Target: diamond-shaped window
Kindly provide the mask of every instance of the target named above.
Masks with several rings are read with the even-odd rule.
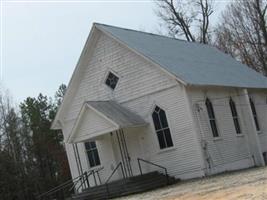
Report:
[[[114,90],[117,84],[119,79],[116,75],[111,72],[110,71],[106,79],[105,84],[110,87],[110,88]]]

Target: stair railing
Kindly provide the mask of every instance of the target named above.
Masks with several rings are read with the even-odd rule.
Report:
[[[81,179],[81,178],[84,174],[81,175],[73,179],[71,179],[63,183],[58,186],[57,186],[46,192],[41,194],[38,196],[37,197],[38,200],[46,199],[59,192],[60,191],[61,191],[63,195],[63,200],[64,198],[63,190],[68,187],[72,185],[72,184],[76,185]],[[70,191],[71,190],[67,191],[70,192]]]
[[[143,162],[157,167],[163,169],[165,173],[164,173],[166,177],[166,182],[168,185],[169,181],[169,176],[167,170],[167,168],[152,162],[147,160],[145,160],[141,158],[137,158],[139,168],[141,176],[142,175],[143,175],[142,167],[141,166],[141,162]]]
[[[89,182],[89,178],[94,172],[94,170],[91,171],[88,172],[90,173],[86,172],[85,171],[84,176],[80,177],[79,181],[78,181],[75,183],[73,185],[69,190],[69,191],[76,190],[77,193],[81,187],[85,185],[86,182],[87,188],[91,187],[90,186]],[[80,184],[78,187],[79,182]],[[96,182],[95,183],[96,185]]]
[[[124,180],[125,178],[125,174],[123,169],[122,162],[119,162],[116,167],[112,172],[108,178],[107,179],[105,183],[107,194],[107,199],[109,197],[110,193],[109,194],[109,189],[108,184],[111,178],[120,167],[122,172],[123,178]]]
[[[68,192],[69,193],[73,190],[75,190],[75,188],[77,192],[80,188],[81,187],[85,185],[85,186],[90,187],[89,180],[89,178],[92,174],[93,176],[96,172],[98,175],[99,180],[100,182],[99,172],[105,167],[101,167],[101,168],[90,170],[86,172],[79,176],[69,180],[57,186],[46,192],[41,194],[36,197],[38,200],[47,199],[53,195],[54,195],[59,192],[61,192],[63,199],[65,199],[64,194],[64,190],[69,187]],[[95,179],[95,184],[97,185],[96,181]],[[78,186],[79,182],[81,184]],[[85,184],[86,182],[86,186]]]

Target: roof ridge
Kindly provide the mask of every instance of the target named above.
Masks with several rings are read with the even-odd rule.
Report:
[[[128,31],[131,31],[144,34],[149,35],[151,35],[161,37],[168,39],[174,40],[187,43],[193,44],[206,46],[214,48],[217,50],[218,50],[220,49],[216,48],[217,47],[211,44],[207,44],[201,43],[197,41],[193,42],[194,41],[188,41],[184,39],[182,39],[171,37],[166,35],[162,35],[154,33],[144,31],[128,28],[106,24],[94,22],[93,25],[107,26],[108,27],[116,28]]]
[[[157,36],[166,38],[174,40],[182,41],[183,42],[193,43],[202,44],[198,42],[193,42],[177,38],[171,37],[166,35],[162,35],[154,33],[143,31],[129,28],[125,28],[123,27],[117,26],[106,24],[94,22],[93,24],[96,25],[106,26],[110,27],[117,28],[129,31],[132,31],[145,34]]]

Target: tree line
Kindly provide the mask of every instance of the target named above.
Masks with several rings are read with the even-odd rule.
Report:
[[[267,0],[235,0],[231,1],[222,12],[216,24],[212,26],[210,22],[214,15],[215,10],[214,8],[215,0],[196,0],[192,1],[182,0],[158,0],[156,2],[157,6],[156,13],[160,19],[162,24],[167,30],[169,35],[176,38],[182,38],[192,42],[196,42],[213,45],[224,52],[229,54],[233,57],[257,71],[267,76],[267,17],[266,13],[267,7]]]
[[[0,92],[0,199],[11,200],[19,199],[20,200],[30,200],[35,199],[36,195],[46,191],[71,178],[63,142],[63,136],[61,131],[51,130],[50,127],[67,87],[63,83],[56,93],[54,98],[50,98],[40,93],[37,97],[28,97],[16,107],[12,103],[11,96]]]

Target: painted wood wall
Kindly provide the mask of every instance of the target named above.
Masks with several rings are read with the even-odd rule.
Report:
[[[167,167],[172,175],[191,177],[203,175],[201,163],[201,155],[193,129],[192,120],[188,111],[189,107],[186,101],[184,87],[180,85],[177,81],[156,67],[105,35],[100,34],[93,52],[88,60],[88,66],[83,73],[83,77],[70,106],[64,111],[65,115],[64,122],[64,137],[68,136],[78,114],[84,101],[97,100],[115,100],[134,112],[138,113],[142,117],[148,122],[152,122],[151,115],[155,104],[159,105],[166,111],[170,126],[175,147],[161,152],[153,126],[149,126],[139,137],[144,153],[134,152],[134,144],[131,144],[133,140],[127,138],[127,132],[125,133],[128,145],[134,158],[141,157],[152,161]],[[114,92],[104,84],[105,78],[109,70],[118,75],[120,79]],[[109,147],[104,145],[107,142],[103,139],[98,141],[99,146],[100,158],[108,157],[112,158]],[[67,150],[73,176],[77,175],[77,168],[73,157],[72,148],[67,146]],[[82,165],[84,170],[88,169],[88,164],[86,160],[84,146],[79,143],[80,153],[83,161]],[[111,164],[106,164],[106,169],[112,169]],[[135,133],[129,133],[132,139]]]
[[[230,109],[226,100],[216,100],[214,107],[217,119],[218,126],[221,138],[216,140],[212,137],[203,100],[208,95],[211,99],[230,95],[234,96],[239,92],[231,89],[205,89],[205,91],[199,88],[186,88],[158,68],[134,53],[114,40],[99,32],[95,46],[91,47],[93,51],[87,59],[87,66],[82,73],[81,81],[70,104],[64,111],[63,127],[64,137],[68,136],[82,106],[85,101],[110,100],[115,100],[132,111],[138,114],[151,125],[144,129],[125,130],[126,141],[128,145],[129,151],[133,163],[134,173],[138,172],[136,160],[137,156],[167,167],[170,174],[183,179],[202,176],[204,175],[204,169],[207,165],[204,160],[207,155],[202,151],[203,143],[201,138],[205,140],[208,144],[208,153],[212,160],[214,168],[206,173],[215,173],[221,171],[248,167],[253,165],[246,135],[246,125],[240,113],[240,121],[243,134],[239,136],[236,135]],[[174,147],[166,150],[160,150],[155,131],[152,122],[151,114],[155,105],[157,105],[164,109],[166,112],[172,135]],[[102,165],[106,168],[102,173],[103,180],[107,177],[115,167],[120,158],[116,149],[117,144],[110,134],[104,136],[97,139],[97,144]],[[104,84],[105,78],[109,70],[116,74],[120,79],[114,92]],[[71,170],[73,177],[77,176],[78,172],[71,144],[66,144],[66,147]],[[83,170],[89,169],[84,147],[83,143],[78,143]],[[262,149],[266,149],[266,122],[262,121],[262,125],[261,143]],[[267,111],[257,106],[258,117],[262,120],[267,120]],[[242,113],[242,100],[238,98],[234,97],[237,105],[238,112]],[[262,102],[265,97],[267,92],[262,92],[257,98]],[[196,110],[195,104],[198,102],[203,109],[199,114]],[[145,166],[148,171],[153,169]],[[258,92],[252,95],[258,96]]]
[[[250,93],[255,105],[258,118],[259,121],[260,131],[258,135],[260,139],[261,147],[263,152],[267,152],[267,91],[261,90],[249,90],[249,94]]]
[[[209,173],[215,173],[230,170],[245,168],[254,166],[254,163],[249,145],[250,141],[248,137],[249,124],[245,124],[246,111],[251,108],[244,100],[244,96],[242,96],[241,89],[219,88],[209,88],[193,87],[188,89],[188,93],[194,118],[199,141],[202,145],[203,148],[206,144],[207,150],[201,149],[205,158],[211,158],[210,160],[211,169],[206,171]],[[219,133],[219,138],[214,138],[210,127],[208,115],[205,103],[205,98],[209,98],[213,104],[217,126]],[[248,94],[256,99],[255,100],[256,107],[260,124],[263,124],[267,117],[266,106],[261,106],[265,108],[260,110],[259,97],[263,102],[263,96],[266,96],[266,91],[261,94],[257,91]],[[239,136],[236,132],[229,104],[230,96],[235,101],[242,133]],[[265,151],[267,143],[265,138],[267,134],[265,125],[262,125],[262,133],[258,134],[260,138],[262,151]],[[206,161],[206,165],[208,168],[208,164]]]

